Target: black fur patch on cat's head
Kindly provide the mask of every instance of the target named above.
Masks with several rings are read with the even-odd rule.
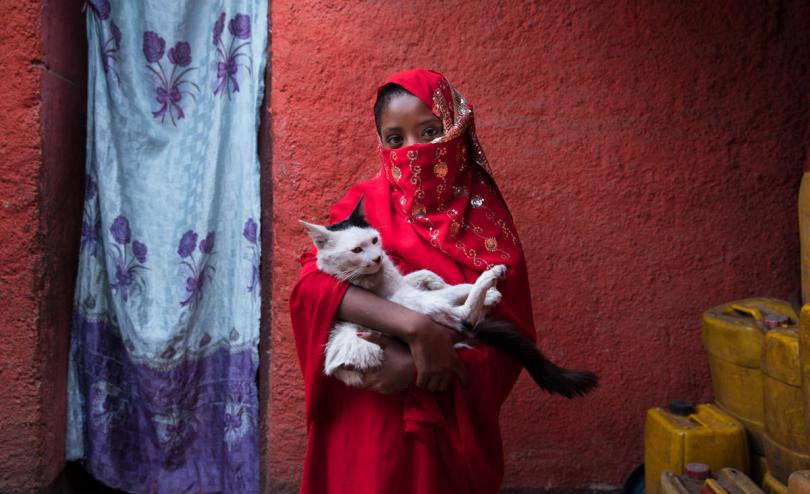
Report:
[[[340,222],[324,227],[330,231],[338,231],[345,230],[351,227],[366,228],[370,228],[371,226],[366,220],[365,215],[364,200],[364,196],[361,197],[354,209],[348,217]]]

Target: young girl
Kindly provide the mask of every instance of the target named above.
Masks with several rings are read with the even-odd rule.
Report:
[[[521,369],[516,360],[485,345],[457,351],[453,347],[457,335],[420,314],[326,275],[317,270],[314,250],[302,256],[302,273],[291,294],[291,314],[299,358],[305,378],[308,440],[301,492],[317,494],[496,493],[503,477],[503,458],[498,413]],[[508,320],[534,340],[535,334],[524,256],[511,215],[491,175],[488,163],[476,136],[471,107],[441,74],[421,68],[392,75],[379,89],[374,109],[382,163],[378,177],[355,185],[331,210],[331,223],[345,219],[363,195],[368,222],[380,232],[383,246],[403,273],[427,268],[452,284],[473,282],[488,266],[506,264],[508,277],[497,285],[504,297],[493,313]],[[391,338],[361,334],[385,349],[384,365],[365,374],[364,389],[351,388],[323,374],[324,348],[332,322],[337,318],[375,329]]]

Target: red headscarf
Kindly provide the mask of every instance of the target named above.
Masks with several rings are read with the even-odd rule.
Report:
[[[472,109],[460,93],[454,89],[442,75],[425,69],[414,69],[390,76],[378,90],[378,96],[386,85],[394,83],[401,86],[424,102],[443,123],[445,134],[428,144],[419,144],[399,149],[385,149],[380,145],[383,168],[381,173],[391,185],[391,200],[393,209],[411,223],[415,232],[444,254],[479,272],[496,264],[504,264],[511,268],[520,265],[522,253],[519,240],[508,209],[492,179],[487,159],[476,136]]]
[[[302,273],[290,297],[292,326],[305,383],[308,440],[301,492],[322,494],[433,493],[463,493],[488,494],[497,492],[503,476],[503,460],[498,413],[521,369],[515,359],[484,345],[458,352],[469,373],[467,387],[455,386],[445,393],[431,393],[415,387],[387,396],[370,391],[355,389],[323,374],[323,347],[347,286],[317,269],[314,249],[302,256]],[[417,69],[393,75],[385,83],[397,83],[426,103],[443,122],[445,134],[434,142],[392,150],[380,149],[384,168],[377,177],[355,185],[331,210],[331,223],[345,219],[364,195],[368,222],[379,230],[385,250],[403,273],[429,268],[451,284],[472,282],[491,264],[504,264],[508,267],[507,278],[498,284],[504,300],[495,308],[495,315],[509,320],[528,336],[535,338],[528,281],[522,250],[509,212],[492,178],[484,154],[475,136],[472,109],[439,73]]]

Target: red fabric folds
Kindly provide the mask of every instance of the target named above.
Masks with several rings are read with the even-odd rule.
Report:
[[[323,374],[323,350],[330,328],[347,286],[316,269],[314,250],[302,256],[302,273],[291,294],[291,315],[299,359],[305,381],[308,440],[301,492],[322,494],[455,493],[496,493],[503,477],[503,460],[498,413],[520,371],[519,364],[511,357],[483,345],[459,352],[469,374],[467,387],[456,386],[444,393],[431,393],[414,387],[388,397],[369,391],[353,389]],[[384,248],[404,274],[422,268],[433,270],[450,283],[472,282],[491,264],[505,264],[508,268],[507,278],[498,285],[504,296],[495,314],[511,321],[529,336],[535,338],[526,268],[519,240],[507,208],[489,174],[485,158],[475,138],[471,110],[440,74],[419,69],[395,75],[386,82],[397,82],[431,106],[445,124],[445,136],[434,142],[395,150],[380,150],[384,168],[377,178],[357,184],[331,210],[331,223],[344,219],[364,195],[368,222],[380,231]],[[393,167],[399,167],[399,178],[395,177]]]

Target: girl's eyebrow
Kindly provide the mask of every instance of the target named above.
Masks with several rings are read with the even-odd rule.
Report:
[[[434,122],[438,119],[436,117],[432,117],[421,121],[418,125],[418,126],[422,126],[427,124],[436,123]]]
[[[401,128],[399,127],[385,127],[381,130],[383,130],[383,132],[388,132],[401,131]]]

